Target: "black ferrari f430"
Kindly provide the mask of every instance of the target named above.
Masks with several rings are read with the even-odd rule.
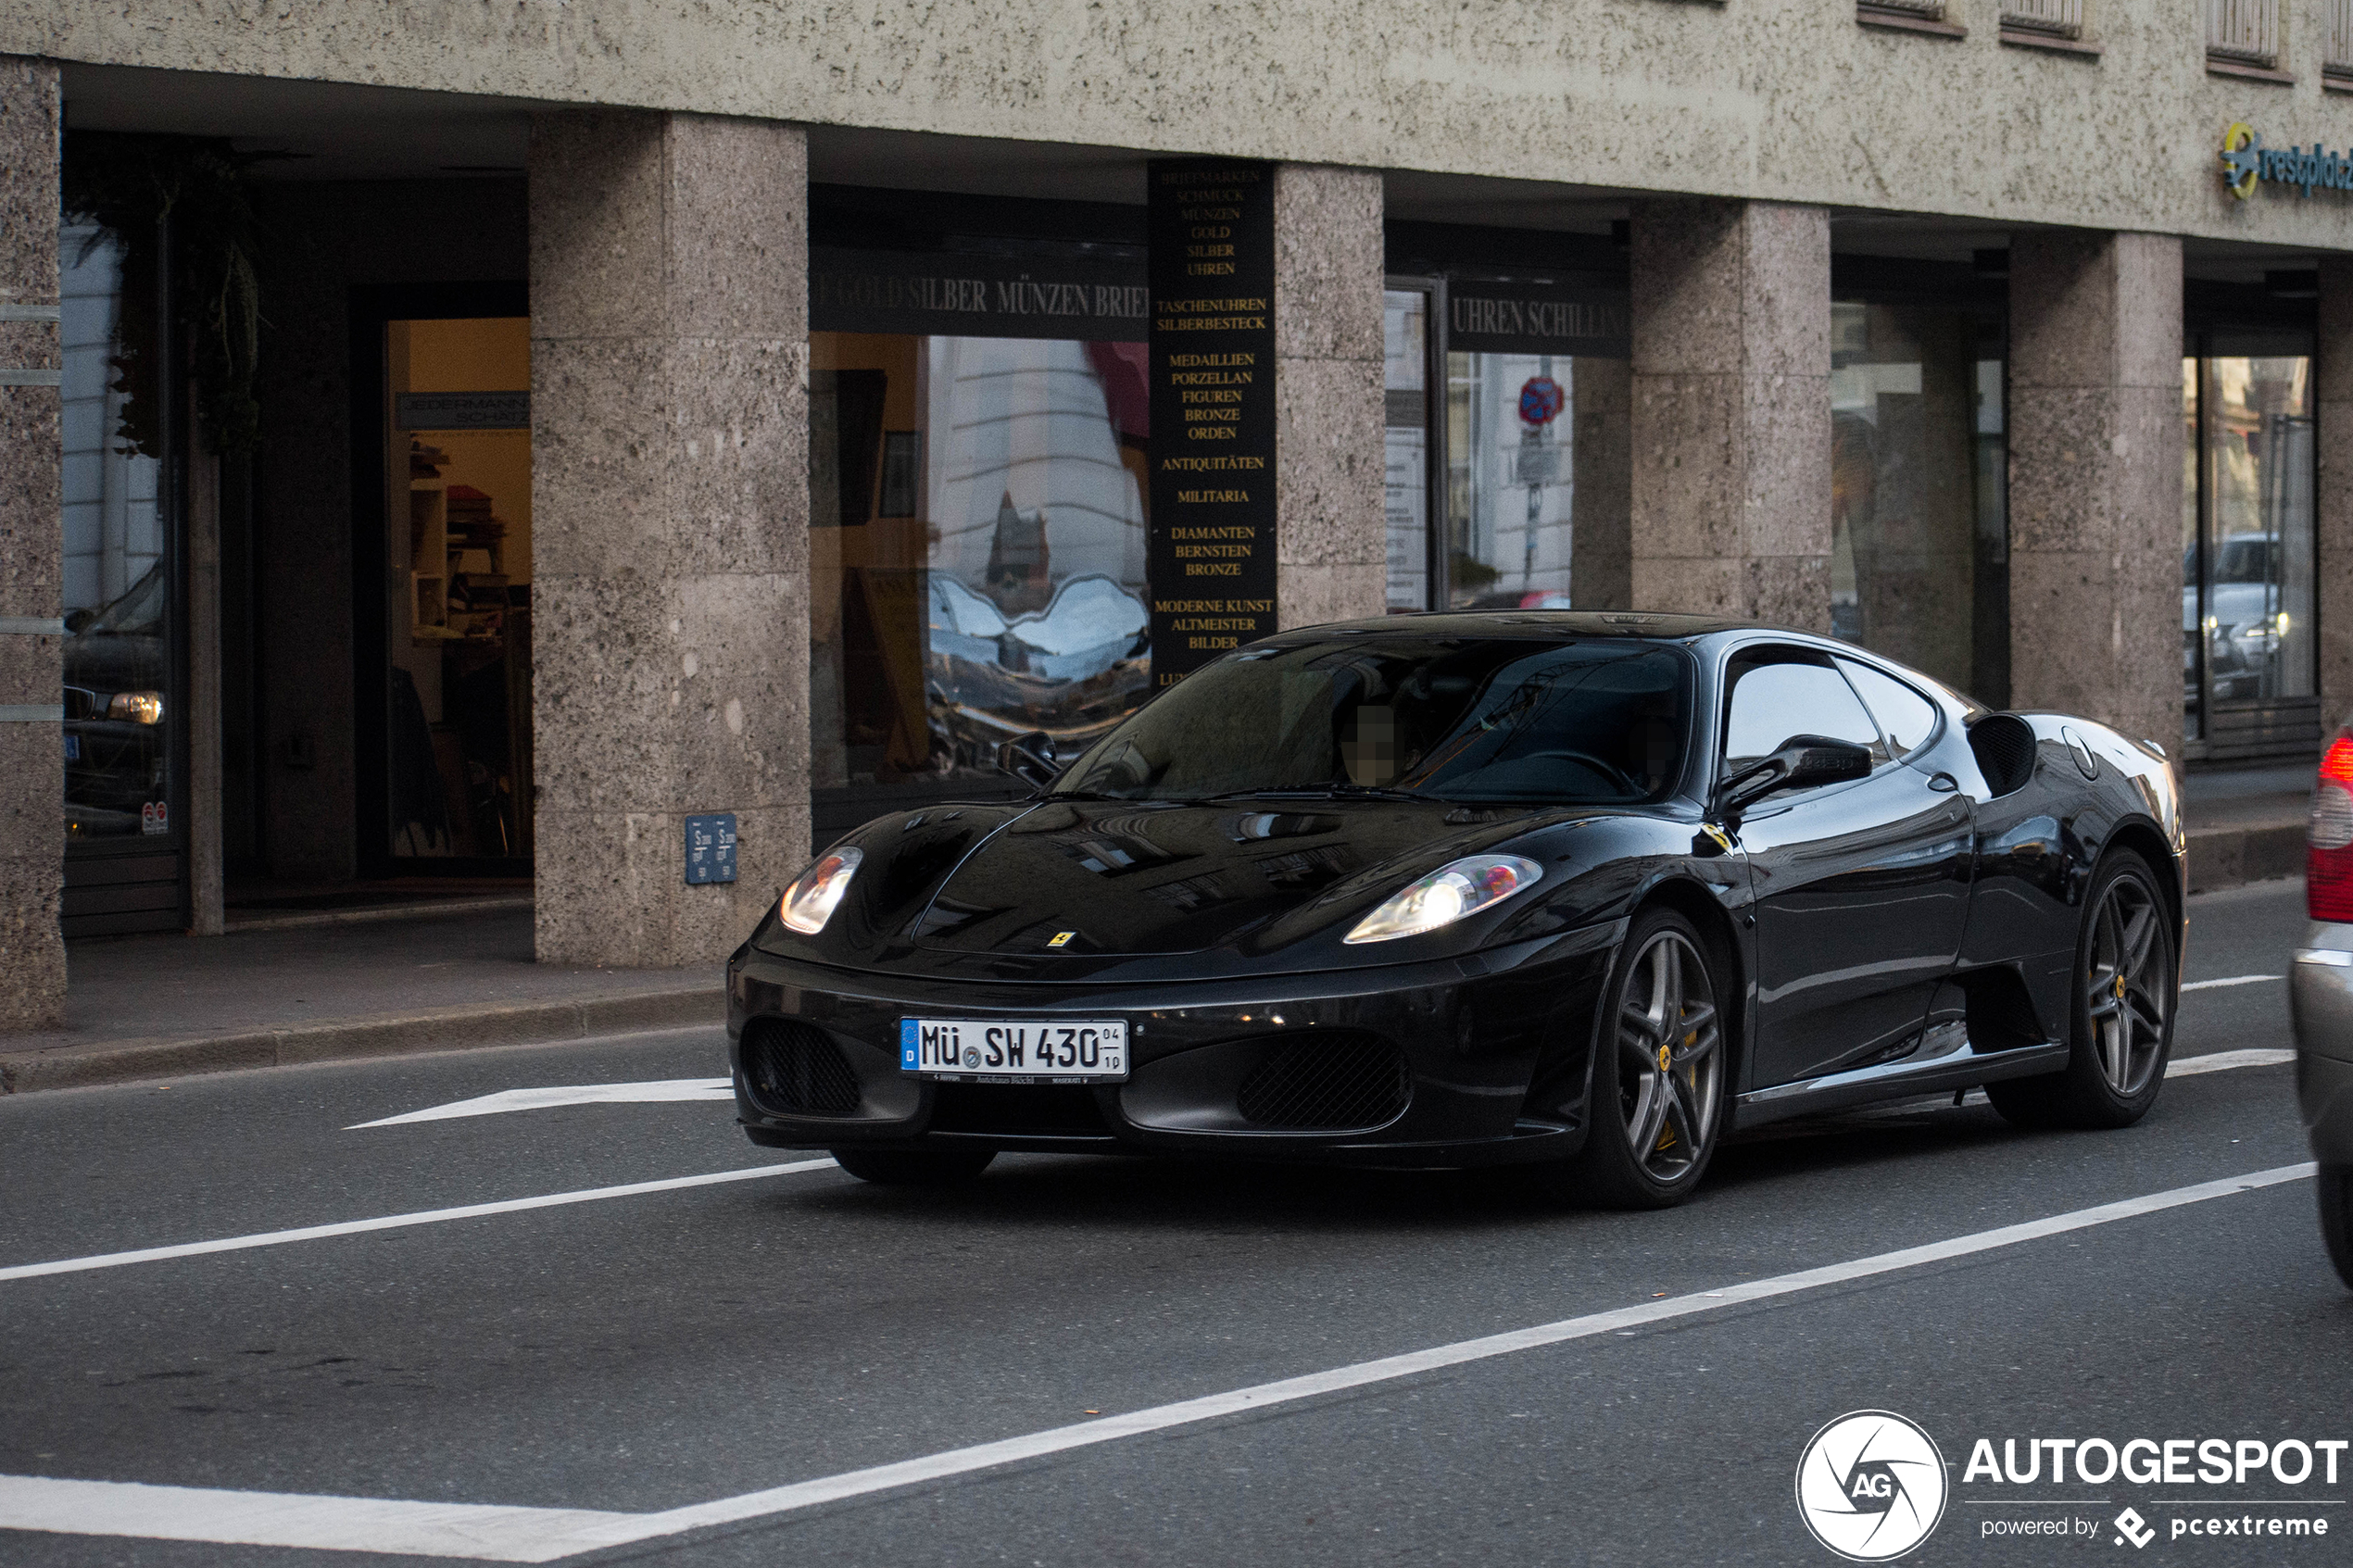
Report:
[[[2176,784],[2160,748],[2082,718],[1989,711],[1915,671],[1832,640],[1784,630],[1676,616],[1513,612],[1399,617],[1292,631],[1231,652],[1172,686],[1060,767],[1043,734],[1009,744],[1006,765],[1036,786],[1027,800],[930,807],[877,819],[833,845],[795,881],[729,963],[730,1026],[739,1120],[758,1145],[829,1150],[853,1174],[882,1183],[963,1180],[1002,1150],[1200,1155],[1424,1167],[1515,1163],[1564,1198],[1648,1207],[1686,1198],[1730,1128],[1982,1085],[2002,1114],[2026,1123],[2115,1128],[2142,1117],[2161,1087],[2178,994],[2184,890]]]

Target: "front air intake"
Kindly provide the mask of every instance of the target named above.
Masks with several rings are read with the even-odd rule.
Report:
[[[860,1083],[838,1046],[814,1026],[793,1020],[759,1020],[747,1026],[742,1042],[743,1073],[750,1099],[764,1113],[789,1116],[846,1116],[856,1112],[861,1100]]]
[[[1245,1121],[1256,1126],[1294,1130],[1343,1131],[1376,1128],[1393,1120],[1404,1110],[1410,1095],[1410,1075],[1402,1052],[1375,1037],[1357,1034],[1320,1032],[1280,1047],[1242,1080],[1238,1092],[1238,1109]]]

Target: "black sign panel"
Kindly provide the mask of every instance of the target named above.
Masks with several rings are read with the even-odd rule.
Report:
[[[1626,289],[1529,281],[1498,282],[1452,279],[1448,284],[1448,347],[1453,351],[1560,355],[1618,358],[1630,358],[1629,296]]]
[[[1147,289],[1143,268],[1132,263],[1078,258],[1047,260],[948,253],[911,253],[814,247],[811,248],[811,328],[819,331],[1100,341],[1140,341],[1146,336]]]
[[[1154,686],[1169,685],[1218,654],[1276,630],[1275,232],[1271,164],[1170,159],[1151,164],[1149,208],[1151,304],[1150,350],[1151,458],[1148,559]]]

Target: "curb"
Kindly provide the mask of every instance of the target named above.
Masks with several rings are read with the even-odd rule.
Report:
[[[0,1095],[123,1083],[159,1077],[584,1039],[602,1035],[724,1022],[726,997],[723,985],[711,982],[689,988],[555,1002],[457,1007],[209,1036],[128,1039],[0,1054]]]
[[[2191,893],[2217,891],[2272,879],[2302,876],[2305,868],[2307,824],[2300,821],[2291,823],[2194,830],[2188,834],[2187,863]]]
[[[370,906],[340,909],[246,915],[233,913],[226,922],[227,935],[255,932],[458,916],[494,912],[529,911],[535,908],[535,899],[528,895]]]

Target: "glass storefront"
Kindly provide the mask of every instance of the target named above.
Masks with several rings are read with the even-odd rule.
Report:
[[[529,322],[520,318],[394,319],[384,325],[385,442],[386,822],[394,869],[434,870],[455,861],[511,862],[527,870],[533,849],[530,676],[531,487]]]
[[[180,721],[172,674],[174,598],[169,532],[159,502],[160,466],[154,408],[132,411],[123,349],[122,247],[94,226],[70,226],[60,236],[64,381],[62,414],[65,648],[65,831],[69,843],[172,841],[174,734]]]
[[[2200,754],[2219,760],[2296,746],[2317,737],[2314,561],[2315,446],[2309,353],[2224,354],[2196,355],[2183,359],[2184,498],[2182,533],[2184,737]],[[2218,335],[2208,347],[2238,347]],[[2261,345],[2275,349],[2304,346],[2284,343]]]
[[[1999,709],[2008,696],[2007,469],[2003,315],[1991,304],[1922,304],[1841,298],[1832,303],[1831,625],[1835,635],[1919,669]]]
[[[1630,387],[1625,289],[1613,281],[1571,276],[1510,277],[1489,275],[1393,280],[1387,295],[1385,343],[1388,602],[1391,612],[1433,608],[1628,608],[1630,493]],[[1433,408],[1428,390],[1434,370],[1443,394]],[[1441,522],[1433,540],[1428,519],[1434,508]]]

